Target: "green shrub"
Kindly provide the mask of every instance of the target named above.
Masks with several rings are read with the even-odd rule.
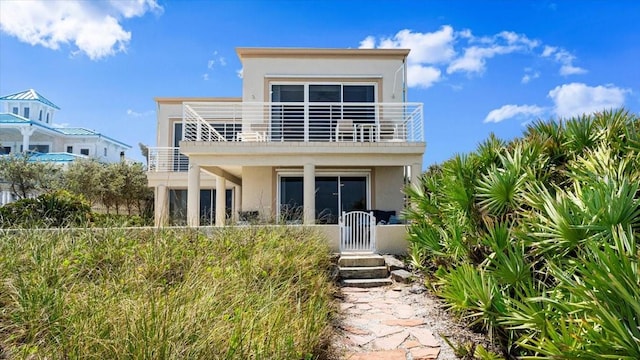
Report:
[[[91,208],[82,196],[73,194],[63,190],[58,190],[53,192],[44,194],[32,199],[22,199],[4,206],[0,208],[0,227],[5,228],[53,227],[82,226],[86,225],[91,219]]]
[[[562,121],[535,122],[526,129],[524,138],[507,143],[499,141],[493,136],[479,146],[476,152],[466,155],[458,155],[441,165],[432,167],[422,177],[421,186],[406,189],[412,205],[405,215],[410,223],[411,258],[419,267],[429,271],[430,281],[452,310],[493,335],[507,358],[582,359],[640,359],[640,273],[638,244],[640,240],[640,121],[636,115],[618,109]]]

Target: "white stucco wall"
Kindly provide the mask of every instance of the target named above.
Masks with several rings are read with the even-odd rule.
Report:
[[[325,78],[343,78],[343,81],[356,81],[360,78],[382,79],[382,86],[377,92],[383,96],[377,100],[381,102],[402,102],[403,72],[403,62],[399,59],[368,59],[364,62],[362,58],[306,58],[251,58],[243,59],[243,101],[250,102],[270,102],[270,94],[264,91],[269,91],[266,84],[270,81],[277,81],[288,76],[301,77],[290,81],[323,82],[319,75]]]
[[[269,219],[273,214],[275,203],[275,196],[272,167],[266,166],[262,167],[243,167],[242,174],[242,211],[259,211],[263,219]]]
[[[373,188],[375,203],[373,204],[375,209],[388,211],[389,210],[395,210],[398,216],[403,207],[403,197],[402,192],[404,184],[403,173],[403,166],[390,166],[388,167],[375,167]]]

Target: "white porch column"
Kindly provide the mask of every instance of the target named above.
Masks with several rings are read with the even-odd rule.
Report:
[[[200,225],[199,223],[200,195],[200,165],[190,162],[188,172],[187,202],[187,226],[196,227]]]
[[[238,222],[239,220],[239,214],[241,210],[242,212],[242,186],[238,185],[237,185],[235,186],[234,187],[234,206],[232,216],[232,218],[234,222]]]
[[[155,226],[159,227],[163,226],[167,224],[168,216],[168,206],[169,208],[168,199],[168,188],[164,185],[158,185],[155,189],[155,202],[154,206],[155,210]]]
[[[422,172],[422,164],[420,163],[413,163],[410,167],[411,177],[410,182],[411,180],[411,185],[415,187],[419,185],[419,178]]]
[[[24,152],[29,150],[29,140],[30,136],[34,133],[35,129],[31,126],[22,126],[24,127],[20,127],[20,133],[21,133],[23,137],[22,146],[22,151]]]
[[[315,164],[304,164],[303,181],[303,200],[304,206],[303,210],[304,218],[304,225],[311,225],[315,224]]]
[[[225,225],[226,211],[226,179],[220,176],[216,176],[216,185],[215,208],[215,224],[217,227],[221,227]]]

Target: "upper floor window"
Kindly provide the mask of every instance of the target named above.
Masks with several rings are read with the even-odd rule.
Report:
[[[360,137],[364,138],[364,132],[368,125],[369,137],[376,135],[370,124],[375,123],[375,105],[371,104],[375,102],[376,96],[376,85],[371,83],[358,84],[354,83],[323,83],[279,84],[271,84],[271,103],[283,103],[271,105],[271,125],[270,132],[272,141],[328,141],[337,140],[341,135],[340,129],[350,130],[350,138],[355,140],[355,129],[360,128]]]
[[[66,152],[69,153],[73,153],[73,146],[67,146],[66,148]]]
[[[80,154],[82,155],[89,156],[89,149],[85,148],[81,149],[80,150]]]
[[[42,121],[42,119],[43,111],[41,110],[40,109],[39,114],[38,120],[41,121]]]
[[[104,147],[103,156],[106,157],[107,155],[107,149],[108,148]]]
[[[29,111],[30,110],[29,107],[25,107],[23,111],[24,111],[24,118],[27,118],[28,119],[30,114]]]
[[[46,116],[46,123],[49,123],[49,113],[47,113]]]
[[[13,107],[12,109],[12,113],[18,115],[19,113],[19,108],[17,107]]]

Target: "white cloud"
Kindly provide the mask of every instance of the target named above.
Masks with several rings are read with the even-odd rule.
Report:
[[[408,75],[407,84],[410,87],[414,87],[427,88],[431,86],[436,82],[440,80],[441,72],[440,70],[436,68],[431,66],[415,65],[409,65],[407,69],[407,77]]]
[[[450,63],[446,70],[448,74],[459,72],[482,74],[486,69],[486,59],[492,58],[497,55],[503,55],[518,52],[527,52],[541,44],[536,40],[530,40],[527,36],[507,31],[503,31],[492,37],[486,37],[478,38],[474,37],[470,34],[466,34],[470,36],[470,43],[481,43],[482,46],[474,45],[466,48],[462,56],[457,58]]]
[[[610,85],[589,86],[583,83],[571,83],[558,86],[550,91],[548,95],[552,100],[554,104],[554,112],[558,117],[565,118],[603,110],[622,107],[625,101],[625,97],[627,93],[631,93],[631,90],[617,87]]]
[[[367,49],[378,48],[406,48],[411,50],[408,56],[408,86],[428,88],[436,82],[445,79],[444,74],[450,74],[462,73],[468,75],[483,75],[487,68],[488,60],[495,57],[513,54],[525,55],[533,59],[544,58],[559,65],[559,73],[564,76],[586,73],[586,69],[574,65],[576,57],[566,50],[562,48],[545,44],[536,39],[530,39],[527,35],[509,31],[502,31],[492,35],[475,36],[470,29],[454,30],[452,26],[446,25],[433,32],[417,32],[406,29],[399,31],[393,36],[386,37],[366,36],[359,44],[359,48]],[[526,71],[520,80],[522,84],[526,84],[542,75],[539,71]],[[543,50],[539,52],[534,50],[539,48]]]
[[[586,69],[579,67],[573,65],[573,61],[577,58],[566,50],[561,48],[550,46],[545,46],[541,56],[547,58],[553,57],[553,61],[554,60],[561,65],[559,73],[564,76],[580,74],[586,73],[588,71]]]
[[[375,48],[375,43],[376,41],[374,36],[367,36],[366,38],[359,43],[359,48],[362,49],[371,49]]]
[[[443,26],[439,31],[423,33],[416,32],[406,29],[400,31],[390,38],[381,38],[378,44],[377,48],[400,48],[411,49],[408,59],[409,63],[420,64],[435,64],[449,61],[455,54],[453,46],[454,39],[453,28],[450,26]],[[360,42],[360,48],[375,48],[375,37],[369,36]]]
[[[446,63],[456,55],[453,47],[454,37],[453,28],[449,26],[445,26],[434,32],[420,33],[405,29],[398,32],[393,37],[381,38],[377,45],[378,48],[404,48],[411,49],[408,59],[407,74],[408,77],[407,82],[408,87],[415,87],[428,88],[441,79],[441,70],[431,65]],[[376,38],[369,36],[360,42],[359,48],[376,48]]]
[[[545,45],[543,52],[541,55],[543,57],[548,57],[552,55],[553,53],[557,51],[557,47],[556,47]]]
[[[44,0],[34,0],[30,1],[3,1],[0,16],[0,31],[16,37],[21,41],[33,45],[39,45],[56,50],[62,45],[72,44],[78,49],[70,51],[74,54],[80,52],[85,53],[90,59],[95,60],[114,55],[119,52],[124,52],[131,38],[131,32],[125,31],[120,23],[122,19],[142,16],[148,12],[158,13],[162,11],[162,7],[158,5],[156,0],[114,0],[107,2]]]
[[[202,75],[202,77],[204,81],[208,81],[209,79],[209,75],[210,74],[206,73]]]
[[[486,117],[483,122],[486,123],[498,123],[508,119],[515,118],[528,118],[537,117],[544,113],[545,109],[541,107],[534,105],[505,105],[497,109],[491,110]]]
[[[577,74],[582,74],[587,72],[585,69],[571,65],[572,64],[564,64],[566,65],[562,65],[559,71],[560,74],[564,76],[572,75]]]
[[[236,75],[237,73],[238,78],[243,79],[243,68],[236,70]]]
[[[141,112],[138,112],[131,109],[127,109],[126,113],[128,116],[137,118],[140,117],[144,117],[152,115],[155,113],[153,110],[149,110]]]
[[[525,68],[525,73],[522,78],[521,81],[521,83],[526,84],[530,82],[531,80],[536,79],[540,77],[540,73],[539,71],[535,71],[530,68]]]

